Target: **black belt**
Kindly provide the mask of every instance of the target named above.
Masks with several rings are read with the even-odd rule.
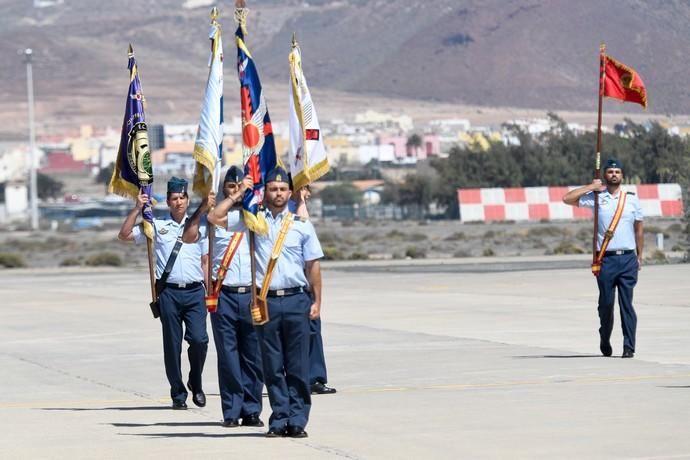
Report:
[[[616,256],[630,254],[635,253],[635,249],[628,249],[624,250],[617,250],[605,251],[604,255],[605,257],[612,256]]]
[[[229,286],[223,285],[221,288],[222,291],[231,294],[238,294],[250,293],[251,291],[251,286]]]
[[[289,288],[273,290],[269,290],[267,294],[268,297],[280,297],[289,296],[301,293],[309,293],[308,287],[292,287],[294,288]]]
[[[196,282],[186,283],[166,283],[166,287],[168,288],[182,290],[189,290],[197,288],[204,285],[203,284],[203,283],[199,281],[194,281]]]

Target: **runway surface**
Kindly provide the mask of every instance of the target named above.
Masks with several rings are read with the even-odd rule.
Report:
[[[385,261],[364,268],[343,264],[324,264],[324,337],[330,384],[339,390],[336,395],[314,396],[307,439],[266,439],[262,428],[221,428],[215,353],[211,345],[203,378],[209,404],[201,410],[190,404],[188,412],[171,411],[163,365],[160,323],[149,315],[147,273],[122,269],[0,270],[0,433],[0,457],[10,459],[61,458],[197,458],[378,459],[465,458],[690,459],[690,264],[644,266],[634,296],[639,319],[636,356],[630,360],[619,359],[622,343],[618,313],[613,338],[614,358],[601,357],[598,348],[597,287],[585,260],[546,257],[536,261],[499,260],[491,271],[480,260],[449,264],[466,269],[442,269],[432,262],[402,264],[387,270]],[[267,420],[271,410],[266,397],[262,419]]]

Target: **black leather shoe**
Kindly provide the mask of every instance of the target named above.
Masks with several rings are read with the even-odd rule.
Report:
[[[264,425],[258,414],[252,414],[242,418],[242,426],[259,427],[263,427]]]
[[[238,427],[239,425],[239,423],[237,419],[227,419],[222,422],[222,426],[227,428],[231,428]]]
[[[609,342],[600,341],[600,350],[603,356],[608,357],[612,356],[612,348]]]
[[[283,437],[286,435],[286,430],[285,428],[281,428],[271,427],[266,434],[267,439],[268,438],[272,438]]]
[[[311,394],[332,394],[336,393],[337,390],[334,388],[326,386],[325,384],[320,382],[317,382],[311,385]]]
[[[173,400],[172,405],[172,409],[175,410],[185,410],[189,407],[185,404],[187,403],[184,401]]]
[[[628,349],[624,349],[624,351],[621,357],[622,358],[633,358],[634,354],[634,352],[633,351]]]
[[[206,399],[205,394],[202,390],[198,390],[200,391],[196,392],[192,389],[191,385],[188,381],[187,383],[187,387],[192,394],[192,400],[196,406],[200,407],[204,407],[206,404]]]
[[[308,435],[306,431],[301,427],[292,426],[288,426],[287,432],[287,436],[294,438],[304,438],[308,437]]]

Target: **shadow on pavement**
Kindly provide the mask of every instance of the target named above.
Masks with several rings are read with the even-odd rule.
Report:
[[[559,359],[580,358],[599,358],[604,356],[597,354],[589,354],[587,355],[577,354],[575,355],[533,355],[513,356],[514,359]]]
[[[200,426],[198,427],[206,426],[221,427],[221,422],[158,422],[156,423],[111,423],[109,424],[115,427],[141,427],[164,426],[172,427],[189,426]]]
[[[130,411],[165,410],[170,411],[172,407],[168,406],[133,406],[129,407],[123,406],[125,407],[114,407],[92,408],[76,408],[78,407],[71,408],[40,408],[40,410],[51,411],[103,411],[107,410]]]
[[[265,433],[243,433],[221,434],[197,433],[137,433],[133,434],[125,433],[117,433],[122,436],[133,436],[159,438],[174,438],[178,437],[183,438],[216,438],[239,437],[265,437]]]

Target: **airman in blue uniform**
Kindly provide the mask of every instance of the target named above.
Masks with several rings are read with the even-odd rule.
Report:
[[[236,427],[241,425],[258,427],[265,426],[261,420],[263,379],[258,339],[251,317],[251,287],[252,281],[249,246],[249,235],[244,231],[238,247],[231,261],[224,278],[218,301],[217,311],[210,314],[218,360],[218,374],[224,427]],[[219,220],[213,220],[213,214],[209,214],[209,221],[215,225],[215,232],[212,275],[215,284],[220,265],[234,232],[227,231],[227,221],[239,222],[241,210],[241,199],[246,189],[251,186],[251,181],[243,183],[244,174],[238,166],[231,166],[226,173],[223,186],[224,201],[217,207],[229,216]]]
[[[192,392],[194,402],[197,406],[204,407],[206,400],[202,385],[202,373],[208,346],[208,337],[206,329],[206,316],[203,263],[203,259],[208,251],[206,238],[191,244],[182,244],[166,283],[160,294],[160,320],[162,325],[164,358],[166,374],[169,382],[173,409],[187,409],[186,401],[188,394],[182,379],[180,358],[184,327],[184,339],[189,343],[188,354],[190,370],[187,386]],[[167,184],[167,203],[171,213],[166,219],[154,219],[156,267],[155,272],[157,280],[162,277],[168,259],[178,239],[182,238],[183,230],[188,218],[186,213],[189,205],[189,197],[187,193],[187,181],[173,177]],[[133,241],[138,244],[145,242],[146,238],[140,226],[135,226],[136,221],[149,197],[141,193],[137,198],[135,207],[126,218],[117,237],[124,241]],[[208,201],[204,200],[191,219],[198,222],[199,216],[208,208]]]
[[[321,276],[319,259],[324,256],[313,226],[307,219],[295,218],[288,228],[284,243],[268,286],[268,309],[270,321],[257,329],[261,346],[264,376],[272,410],[267,437],[305,437],[311,404],[309,377],[309,320],[319,318],[321,305]],[[267,209],[263,211],[269,227],[267,236],[256,235],[257,283],[261,287],[266,276],[266,270],[283,223],[289,214],[287,207],[290,194],[287,172],[280,166],[266,174],[266,186],[264,200]],[[243,228],[243,223],[233,223],[228,219],[228,230],[237,230]],[[215,218],[223,218],[220,205],[214,212]]]
[[[311,394],[332,394],[336,393],[336,389],[327,385],[328,381],[323,342],[321,331],[321,317],[314,320],[310,320],[310,349],[309,353],[310,369],[310,388]]]
[[[619,161],[610,158],[603,169],[607,188],[597,194],[593,192],[603,190],[602,180],[594,179],[591,184],[569,191],[563,198],[565,204],[593,209],[595,198],[598,194],[599,206],[597,228],[598,248],[600,252],[604,237],[618,206],[619,201],[624,193],[626,199],[621,218],[605,250],[597,280],[599,291],[598,310],[600,321],[600,350],[604,356],[612,356],[612,349],[610,339],[614,321],[614,310],[615,294],[617,289],[624,341],[622,358],[630,358],[634,357],[637,318],[633,305],[633,290],[636,285],[641,264],[644,245],[643,215],[638,198],[634,193],[625,191],[621,185],[623,177],[623,170]]]
[[[323,342],[321,330],[321,317],[310,321],[310,344],[309,351],[310,373],[310,384],[311,394],[332,394],[336,393],[336,389],[327,385],[328,381]],[[308,185],[295,192],[292,187],[292,181],[290,188],[294,196],[289,202],[289,206],[290,211],[301,217],[309,218],[306,202],[312,194]]]

